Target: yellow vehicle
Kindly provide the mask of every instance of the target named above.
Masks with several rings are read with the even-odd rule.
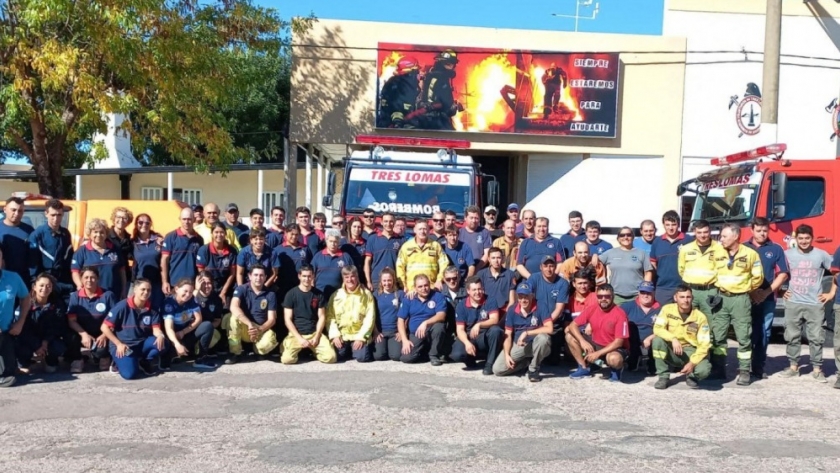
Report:
[[[180,226],[180,211],[189,205],[180,201],[118,200],[62,200],[65,210],[62,225],[67,228],[72,236],[74,249],[85,239],[85,224],[93,218],[102,218],[111,225],[110,218],[112,211],[115,207],[124,207],[131,211],[135,219],[140,213],[146,213],[151,217],[155,231],[164,235]],[[48,196],[36,195],[25,193],[13,193],[13,196],[23,198],[25,205],[23,220],[35,229],[45,223],[45,209]],[[0,202],[0,220],[5,218],[3,211],[5,200]],[[133,222],[128,228],[129,233],[133,230]]]

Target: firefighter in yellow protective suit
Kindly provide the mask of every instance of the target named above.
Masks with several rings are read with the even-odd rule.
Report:
[[[687,285],[682,285],[677,290],[674,297],[676,302],[662,307],[654,322],[654,337],[651,347],[657,374],[659,378],[655,384],[655,389],[667,389],[672,367],[681,369],[680,373],[686,375],[686,384],[692,388],[698,388],[698,381],[707,378],[711,372],[711,365],[708,356],[711,345],[711,332],[709,323],[703,312],[694,307],[692,291]]]
[[[439,243],[428,239],[428,224],[424,221],[418,221],[414,226],[415,238],[403,244],[398,254],[396,265],[396,275],[406,292],[413,290],[415,276],[422,274],[427,276],[431,284],[440,288],[446,267],[450,264],[448,257]]]

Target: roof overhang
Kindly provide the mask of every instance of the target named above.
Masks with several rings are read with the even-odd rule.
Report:
[[[163,174],[168,173],[177,173],[196,172],[196,168],[188,166],[146,166],[139,168],[120,168],[98,169],[68,169],[63,172],[66,176],[113,175],[122,175],[145,174],[159,173]],[[208,169],[208,172],[232,172],[266,170],[284,170],[284,163],[266,163],[264,164],[237,164],[231,165],[226,168],[213,166]],[[16,179],[37,178],[35,171],[30,170],[28,171],[0,171],[0,179]]]

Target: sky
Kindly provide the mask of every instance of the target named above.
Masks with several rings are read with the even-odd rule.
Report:
[[[312,13],[321,18],[484,27],[568,31],[574,31],[575,20],[571,18],[558,18],[551,14],[575,15],[576,0],[515,0],[511,1],[489,0],[429,0],[409,2],[402,0],[253,0],[258,4],[277,9],[282,17],[306,16]],[[591,17],[595,3],[599,3],[599,12],[594,20],[579,19],[578,31],[591,32],[659,35],[662,31],[664,0],[592,0],[592,6],[581,8],[579,15],[583,17]]]

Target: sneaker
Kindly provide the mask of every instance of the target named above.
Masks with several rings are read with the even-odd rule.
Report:
[[[46,374],[47,373],[51,374],[56,372],[58,368],[57,366],[53,365],[49,365],[45,364],[44,366],[44,370]]]
[[[739,386],[749,386],[751,383],[750,371],[746,370],[740,370],[737,379],[736,384]]]
[[[817,371],[814,371],[812,374],[813,378],[818,382],[823,383],[827,383],[827,380],[824,374],[821,370]]]
[[[541,381],[541,377],[538,371],[532,371],[528,370],[527,377],[530,382],[539,382]]]
[[[797,377],[801,374],[800,373],[798,368],[790,367],[789,365],[789,367],[785,369],[779,373],[779,376],[783,378],[788,378]]]
[[[698,382],[694,377],[690,376],[686,378],[685,383],[689,388],[693,389],[697,389],[699,386]]]
[[[468,370],[474,369],[477,367],[477,363],[475,359],[471,357],[467,357],[464,362],[465,366]]]
[[[752,377],[756,379],[757,380],[761,380],[768,379],[768,377],[766,373],[762,370],[753,370],[752,373]]]
[[[109,366],[108,371],[113,374],[119,374],[119,370],[116,364],[115,363],[111,363]],[[101,362],[100,365],[101,367]]]
[[[655,389],[662,390],[667,389],[669,384],[669,379],[667,378],[660,378],[655,382],[654,387]]]
[[[487,376],[491,376],[494,374],[492,368],[484,368],[482,371],[482,375]],[[836,387],[840,387],[840,386],[836,386]]]
[[[236,355],[235,354],[231,355],[225,359],[224,364],[228,365],[232,365],[238,363],[240,360],[240,355]]]
[[[112,363],[111,359],[108,357],[104,357],[99,359],[99,364],[98,362],[99,370],[102,371],[107,371],[111,367]]]
[[[0,377],[0,388],[10,387],[14,385],[17,379],[13,376],[7,376],[5,377]]]
[[[609,378],[610,383],[611,382],[620,382],[623,371],[623,369],[616,370],[614,369],[609,370],[611,371]]]
[[[71,364],[70,368],[70,372],[74,374],[79,374],[84,372],[84,364],[85,364],[84,360],[79,359],[81,360],[74,360]]]
[[[213,369],[217,367],[216,363],[207,357],[206,356],[197,359],[194,363],[194,368],[209,369]]]
[[[172,364],[179,358],[169,359],[165,358],[167,357],[162,357],[159,362],[158,364],[158,368],[162,371],[170,371]]]
[[[430,357],[430,362],[431,366],[435,366],[435,367],[444,365],[443,364],[443,362],[440,358],[436,357]]]
[[[151,360],[141,360],[139,363],[139,368],[141,372],[147,376],[151,376],[157,373],[156,364]]]
[[[570,374],[570,378],[573,379],[583,379],[583,378],[591,376],[591,372],[589,368],[586,368],[582,366],[579,366],[577,370]]]

